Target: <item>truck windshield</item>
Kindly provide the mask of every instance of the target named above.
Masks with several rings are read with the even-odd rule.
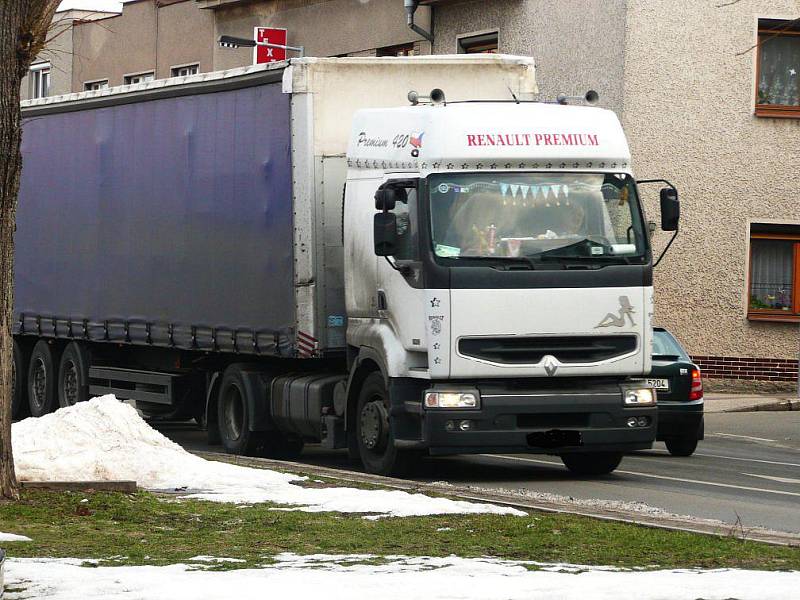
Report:
[[[567,173],[449,174],[432,175],[429,179],[432,235],[435,254],[441,258],[466,258],[529,259],[533,262],[553,260],[607,261],[640,262],[645,257],[646,245],[638,199],[633,178],[626,174]]]

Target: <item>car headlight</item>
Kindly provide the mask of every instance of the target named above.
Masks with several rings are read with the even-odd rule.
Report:
[[[454,409],[476,409],[480,407],[480,395],[475,391],[466,392],[444,391],[425,391],[424,404],[425,408]]]
[[[623,401],[625,406],[651,406],[656,404],[656,393],[654,389],[650,388],[634,388],[623,390]]]

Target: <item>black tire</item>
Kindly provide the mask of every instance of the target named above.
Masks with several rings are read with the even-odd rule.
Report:
[[[695,451],[698,444],[698,440],[694,438],[672,438],[664,440],[667,448],[667,449],[672,456],[685,457],[691,456]]]
[[[241,368],[234,365],[226,369],[220,386],[217,406],[218,410],[218,419],[221,442],[226,453],[237,455],[254,455],[263,443],[262,436],[250,430],[247,390]]]
[[[360,391],[355,418],[357,443],[361,461],[366,471],[372,474],[401,476],[407,474],[419,458],[419,453],[398,450],[395,446],[389,420],[389,401],[382,374],[375,372],[367,376]]]
[[[31,416],[38,417],[51,413],[59,407],[57,393],[57,377],[58,349],[44,340],[39,340],[32,350],[29,364],[27,382],[29,405]]]
[[[66,407],[89,400],[89,376],[90,356],[86,347],[82,344],[75,342],[70,342],[63,351],[60,362],[57,387],[58,401],[60,407]]]
[[[615,452],[601,452],[597,453],[580,453],[562,454],[561,458],[565,466],[574,474],[584,476],[595,476],[608,474],[614,471],[618,467],[622,460],[624,454]]]
[[[27,367],[26,354],[15,339],[13,345],[12,386],[12,420],[18,420],[29,416],[29,411],[27,389]]]
[[[226,370],[220,385],[217,406],[218,425],[221,443],[226,453],[239,455],[268,457],[279,459],[290,459],[298,457],[303,448],[303,440],[296,438],[290,438],[277,431],[250,431],[249,404],[256,402],[263,402],[264,398],[248,398],[250,387],[246,384],[245,377],[246,370],[241,365],[231,365]]]

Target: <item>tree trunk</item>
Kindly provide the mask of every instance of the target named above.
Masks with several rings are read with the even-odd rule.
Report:
[[[19,499],[19,493],[14,468],[11,440],[11,395],[13,354],[12,349],[13,281],[15,214],[22,164],[20,149],[21,137],[20,92],[21,81],[32,61],[44,46],[48,29],[60,0],[0,0],[0,499]]]

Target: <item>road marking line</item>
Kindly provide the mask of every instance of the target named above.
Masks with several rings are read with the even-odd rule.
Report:
[[[711,457],[716,458],[752,462],[782,466],[787,466],[800,467],[800,463],[794,463],[778,461],[772,461],[760,459],[754,459],[711,454],[696,452],[692,455],[694,456]],[[645,452],[652,452],[662,454],[670,454],[667,450],[658,449],[657,447]],[[639,453],[628,455],[629,456],[637,456]],[[647,456],[643,454],[642,456]]]
[[[752,440],[756,441],[777,442],[777,440],[752,436],[731,434],[715,432],[707,435],[714,437],[725,437]]]
[[[618,469],[613,473],[627,474],[649,478],[672,481],[726,488],[738,490],[743,490],[789,496],[800,497],[800,493],[744,486],[714,482],[684,478],[673,477]],[[555,465],[560,464],[555,462],[536,459],[532,459],[502,455],[495,455],[481,454],[480,456],[505,459],[514,461],[538,463],[542,464]]]
[[[796,484],[800,484],[800,479],[772,476],[756,474],[747,473],[743,473],[743,475],[746,475],[770,480],[783,483]]]

